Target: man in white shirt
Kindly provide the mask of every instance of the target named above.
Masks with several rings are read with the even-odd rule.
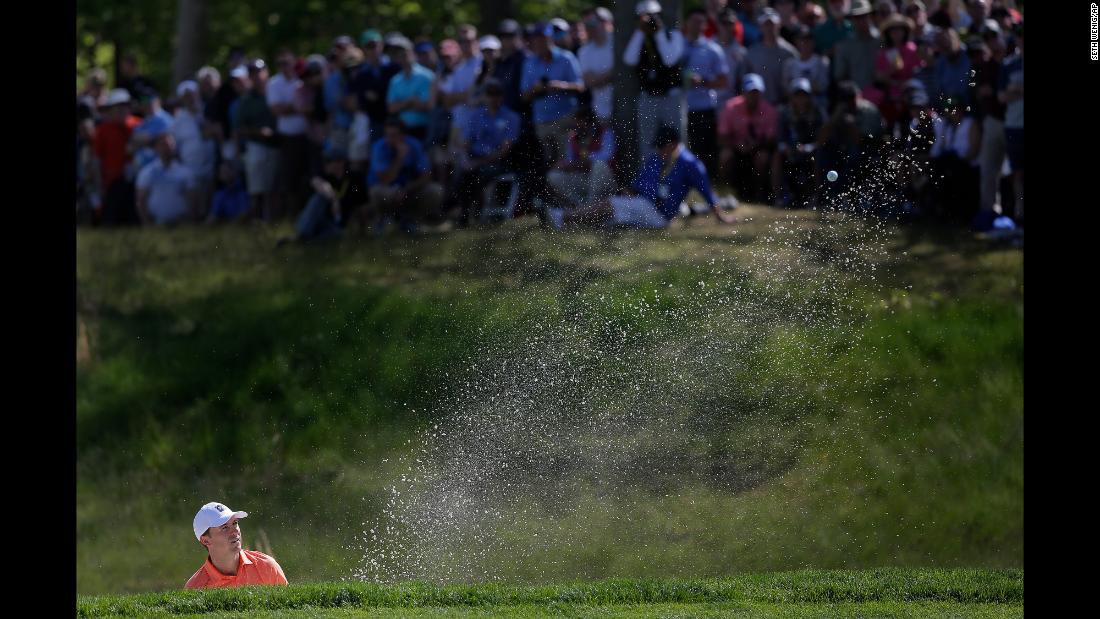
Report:
[[[686,124],[686,114],[681,67],[681,61],[684,54],[684,38],[678,30],[666,28],[661,19],[661,5],[655,0],[644,0],[638,2],[635,9],[640,20],[625,49],[623,59],[625,64],[637,70],[641,86],[638,101],[639,144],[645,157],[654,152],[653,142],[658,126],[670,126],[677,130],[682,138]]]
[[[279,137],[279,170],[276,187],[282,191],[274,194],[278,203],[273,210],[277,215],[294,214],[303,206],[308,174],[308,137],[309,123],[302,111],[299,90],[304,87],[295,70],[296,58],[290,50],[282,49],[277,58],[279,73],[270,79],[265,93],[268,105],[276,118],[276,132]]]
[[[196,217],[203,218],[213,194],[217,147],[213,127],[202,117],[200,92],[198,83],[192,80],[187,80],[178,84],[177,93],[180,101],[175,111],[171,128],[182,164],[188,168],[193,175],[195,199],[197,210]]]
[[[578,49],[578,60],[586,87],[592,93],[592,108],[601,125],[610,125],[613,107],[613,90],[614,72],[613,39],[614,26],[612,13],[606,8],[598,6],[584,23],[588,36],[588,42]]]
[[[145,166],[139,173],[136,181],[138,214],[144,224],[170,225],[185,219],[189,213],[194,211],[194,176],[189,168],[176,159],[176,140],[171,132],[164,132],[158,137],[155,143],[158,158]]]

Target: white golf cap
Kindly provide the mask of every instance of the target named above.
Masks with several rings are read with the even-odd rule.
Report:
[[[661,5],[655,0],[643,0],[637,3],[635,9],[637,15],[660,13],[662,10]]]
[[[218,527],[228,522],[234,518],[244,518],[248,516],[248,513],[243,511],[233,511],[222,503],[214,502],[210,502],[203,506],[196,515],[193,522],[193,527],[196,538],[201,540],[201,537],[209,528]]]
[[[496,36],[490,35],[486,35],[479,39],[479,48],[483,50],[487,49],[496,50],[501,50],[501,42]]]
[[[106,107],[117,105],[130,102],[131,97],[127,89],[117,88],[110,91],[105,104]]]
[[[199,87],[196,81],[190,80],[184,80],[177,87],[176,94],[181,97],[189,91],[193,93],[199,93]]]
[[[237,67],[230,72],[230,76],[235,79],[243,79],[248,77],[248,70],[245,64]]]

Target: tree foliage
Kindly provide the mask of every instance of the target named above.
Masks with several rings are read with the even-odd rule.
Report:
[[[435,40],[454,36],[458,24],[469,23],[491,28],[501,19],[512,17],[523,23],[559,16],[574,20],[584,8],[597,4],[583,0],[453,0],[446,2],[423,0],[391,0],[384,2],[358,2],[350,0],[207,0],[207,63],[223,68],[231,47],[240,46],[252,55],[270,58],[284,45],[301,54],[327,51],[333,39],[342,33],[356,36],[368,27],[385,31],[398,30],[411,37],[427,36]],[[104,46],[109,46],[117,59],[118,51],[135,53],[143,71],[163,90],[170,85],[175,47],[178,2],[174,0],[80,0],[77,5],[77,68],[83,70],[102,62]],[[116,60],[106,69],[114,82]]]

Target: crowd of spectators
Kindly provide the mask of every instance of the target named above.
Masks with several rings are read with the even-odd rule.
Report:
[[[392,223],[409,234],[425,223],[468,225],[490,210],[513,214],[535,212],[549,225],[586,222],[658,227],[688,208],[680,203],[692,188],[713,208],[721,205],[710,186],[728,186],[740,199],[786,207],[813,205],[829,192],[839,195],[868,181],[868,174],[898,176],[897,195],[874,197],[909,214],[948,218],[987,230],[1001,213],[1023,220],[1023,24],[1012,3],[995,0],[771,0],[711,0],[685,11],[681,27],[666,23],[656,0],[636,4],[637,22],[617,25],[609,9],[593,6],[571,21],[559,18],[526,25],[504,18],[490,35],[461,24],[454,39],[435,40],[368,28],[357,37],[339,35],[324,54],[281,49],[273,63],[235,48],[223,69],[208,66],[166,91],[141,74],[134,56],[123,57],[114,89],[101,68],[87,74],[77,105],[77,219],[100,225],[295,219],[298,239],[334,238],[354,222],[359,231],[381,233]],[[636,106],[640,169],[619,166],[613,116],[617,100]],[[618,71],[634,71],[639,89],[625,98],[613,92]],[[614,53],[614,28],[632,29],[623,53]],[[839,173],[837,183],[822,182],[829,169]]]

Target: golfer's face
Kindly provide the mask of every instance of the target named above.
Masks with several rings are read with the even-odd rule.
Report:
[[[242,547],[242,538],[239,523],[239,519],[234,518],[225,524],[219,527],[212,527],[209,531],[210,547],[211,552],[241,551]]]

